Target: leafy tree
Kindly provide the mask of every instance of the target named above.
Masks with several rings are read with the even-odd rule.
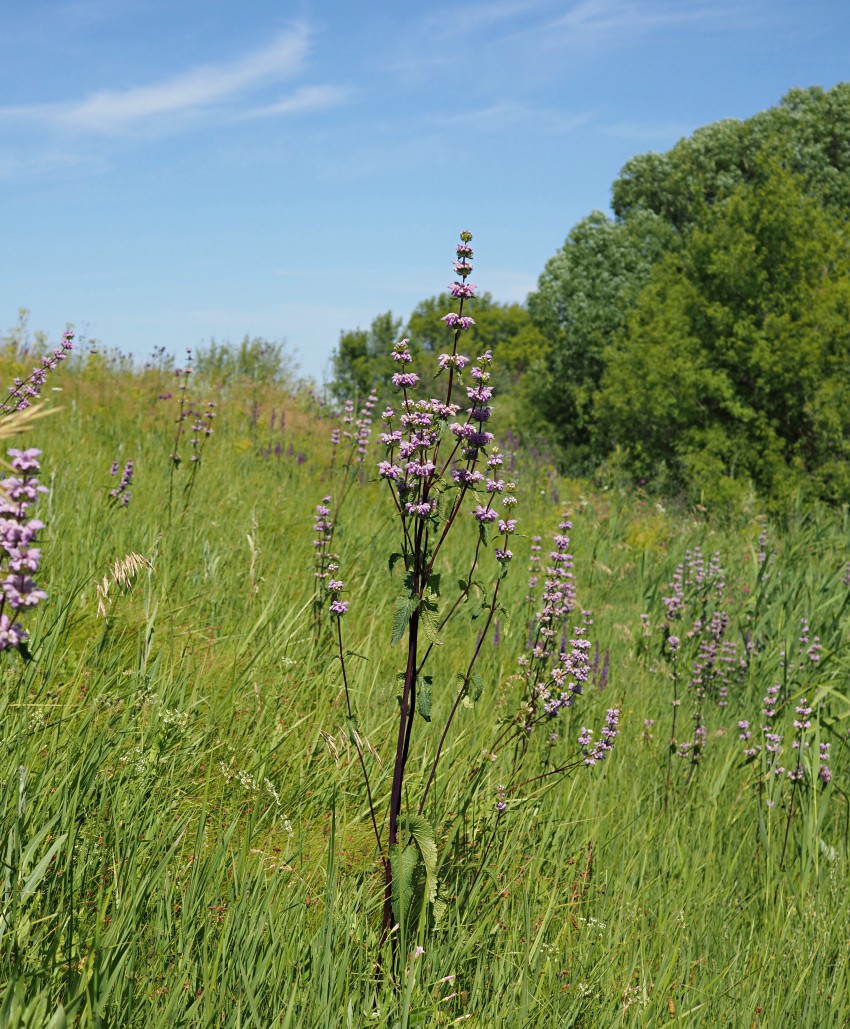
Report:
[[[251,338],[247,334],[238,345],[227,341],[218,344],[214,339],[206,346],[198,350],[195,359],[195,372],[200,377],[224,384],[236,379],[247,379],[253,382],[271,384],[293,384],[297,376],[297,363],[287,351],[285,341],[270,341],[260,337]]]
[[[777,500],[801,486],[833,500],[850,500],[850,248],[845,230],[805,189],[804,184],[776,161],[762,162],[756,186],[743,186],[703,213],[703,221],[689,232],[681,251],[660,262],[604,356],[605,370],[595,409],[612,448],[619,443],[629,469],[637,476],[662,480],[662,485],[720,501],[734,498],[752,486]]]
[[[529,296],[528,307],[534,325],[551,347],[545,365],[539,364],[532,389],[535,408],[549,424],[549,435],[564,451],[572,468],[585,463],[591,455],[594,431],[593,401],[603,372],[603,350],[622,324],[626,313],[648,279],[654,263],[676,244],[675,234],[655,213],[640,211],[628,220],[616,223],[598,210],[579,223],[570,233],[565,245],[547,264],[535,292]]]
[[[414,358],[420,353],[438,353],[450,346],[451,334],[442,320],[449,308],[446,296],[434,296],[419,302],[403,329],[401,319],[394,319],[390,313],[378,316],[368,331],[359,329],[342,333],[339,346],[333,358],[334,381],[333,389],[337,396],[346,397],[369,390],[374,386],[387,386],[394,371],[398,371],[389,355],[394,343],[403,336],[410,339],[410,350]],[[494,381],[497,390],[503,391],[518,381],[527,369],[540,359],[545,346],[544,338],[533,324],[526,308],[518,303],[503,304],[496,302],[488,292],[466,302],[463,310],[474,318],[475,324],[463,337],[463,347],[473,357],[487,349],[494,353],[496,374]]]
[[[757,177],[766,157],[779,159],[802,180],[805,190],[845,217],[850,211],[850,83],[841,83],[828,92],[818,87],[791,90],[778,106],[759,113],[745,121],[726,119],[701,128],[663,154],[651,153],[634,156],[625,165],[612,188],[612,207],[618,219],[627,219],[640,209],[654,212],[680,232],[699,220],[702,207],[717,202]]]
[[[390,355],[394,345],[401,337],[402,318],[395,318],[390,311],[375,317],[367,331],[360,328],[342,332],[339,344],[332,359],[333,373],[332,391],[340,399],[365,396],[376,386],[388,382],[395,369]]]

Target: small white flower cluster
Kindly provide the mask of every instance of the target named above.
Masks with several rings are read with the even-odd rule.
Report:
[[[163,708],[160,709],[160,719],[166,725],[172,726],[176,727],[179,732],[183,732],[186,728],[189,720],[189,714],[178,709]]]
[[[584,924],[585,928],[589,931],[595,933],[598,939],[603,939],[606,927],[606,923],[599,920],[594,917],[587,918],[579,917],[578,921]]]
[[[144,749],[141,745],[137,745],[123,754],[119,760],[120,764],[127,766],[128,771],[134,775],[143,775],[147,772],[149,768]]]
[[[267,794],[277,810],[280,811],[281,803],[279,793],[272,782],[267,776],[263,778],[262,783],[250,772],[246,770],[234,770],[223,761],[218,764],[222,775],[226,782],[236,781],[246,792],[257,795],[263,792]],[[283,826],[288,835],[292,836],[294,832],[290,818],[284,818]]]

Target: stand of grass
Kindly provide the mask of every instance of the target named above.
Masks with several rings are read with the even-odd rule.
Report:
[[[63,368],[63,411],[34,428],[26,444],[41,446],[51,492],[43,537],[45,602],[30,623],[34,663],[7,661],[0,700],[1,1024],[11,1026],[170,1026],[647,1026],[841,1026],[850,1016],[847,952],[848,766],[847,516],[841,512],[805,511],[774,532],[767,570],[756,570],[756,521],[729,527],[659,512],[639,498],[612,498],[563,481],[558,490],[572,499],[579,604],[594,611],[593,638],[610,651],[611,678],[604,690],[589,687],[577,720],[599,719],[607,706],[622,708],[622,737],[605,765],[519,790],[500,819],[492,807],[500,767],[481,754],[516,702],[518,686],[510,679],[525,640],[523,576],[506,579],[504,603],[515,614],[512,625],[481,659],[495,702],[463,710],[425,811],[436,827],[445,910],[435,926],[424,916],[407,927],[398,981],[374,977],[381,925],[381,876],[356,753],[348,738],[339,663],[328,643],[312,636],[311,509],[322,492],[326,428],[289,395],[229,385],[183,520],[167,528],[168,442],[157,376]],[[659,655],[663,595],[686,548],[723,551],[731,619],[759,645],[725,709],[711,708],[708,746],[694,776],[674,775],[664,807],[670,670]],[[335,539],[352,586],[346,641],[349,678],[379,811],[386,808],[392,738],[385,697],[394,693],[397,655],[388,648],[392,614],[382,553],[388,530],[374,515],[377,482],[354,489]],[[742,717],[757,721],[764,691],[779,675],[789,698],[817,700],[821,733],[832,742],[832,784],[802,783],[790,819],[788,785],[771,810],[758,762],[745,762],[736,726]],[[132,505],[107,511],[97,488],[118,450],[137,461]],[[254,438],[272,407],[284,408],[302,460],[265,454]],[[472,625],[449,631],[434,656],[434,711],[451,703],[455,651]],[[151,560],[126,589],[113,585],[106,620],[97,614],[96,581],[131,551]],[[824,647],[817,666],[785,667],[805,616]],[[532,489],[521,499],[530,533],[554,529],[560,512]],[[564,741],[534,755],[543,772],[582,728],[576,719],[563,726]],[[433,756],[423,747],[410,754],[409,775],[427,775]],[[640,614],[649,614],[655,635],[644,637]],[[642,734],[644,719],[656,720],[652,740]]]

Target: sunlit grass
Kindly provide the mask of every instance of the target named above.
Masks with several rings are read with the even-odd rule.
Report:
[[[383,884],[356,753],[349,740],[338,658],[312,622],[312,510],[326,492],[329,427],[305,398],[250,384],[198,388],[198,403],[216,399],[219,417],[184,512],[179,498],[168,528],[169,457],[175,409],[166,375],[117,373],[104,364],[63,372],[49,403],[63,410],[33,426],[26,443],[44,450],[43,583],[50,597],[28,621],[34,661],[26,666],[6,655],[1,703],[0,800],[3,863],[0,932],[1,1025],[46,1026],[60,1005],[68,1024],[84,1026],[423,1026],[461,1024],[476,1026],[841,1026],[849,1018],[848,778],[847,519],[843,512],[803,511],[770,531],[770,577],[758,579],[756,512],[734,525],[661,511],[648,501],[596,493],[519,460],[517,513],[528,536],[553,532],[565,502],[572,512],[579,605],[593,612],[592,640],[611,653],[606,689],[591,689],[559,728],[566,753],[584,724],[599,726],[608,706],[622,709],[622,734],[609,760],[556,782],[545,780],[513,794],[503,817],[493,808],[500,767],[482,756],[500,719],[515,712],[519,687],[511,678],[525,643],[528,540],[518,540],[503,599],[514,615],[481,659],[487,693],[458,720],[426,812],[436,828],[445,911],[435,927],[428,912],[405,932],[406,961],[378,975]],[[662,656],[663,597],[687,547],[723,555],[730,617],[758,638],[759,649],[725,709],[711,708],[704,759],[692,775],[679,762],[666,788],[671,696],[670,665]],[[346,568],[348,674],[379,812],[389,796],[397,652],[389,647],[394,595],[386,562],[391,526],[376,482],[363,481],[351,495],[334,541]],[[829,787],[808,783],[787,820],[789,793],[768,809],[758,763],[745,764],[736,722],[758,719],[764,692],[780,672],[780,650],[791,652],[804,616],[824,647],[821,662],[788,685],[789,695],[817,701],[835,775]],[[450,688],[475,624],[450,630],[434,658],[435,718],[451,704]],[[109,465],[129,458],[137,465],[129,508],[108,508]],[[127,587],[111,583],[105,619],[98,611],[97,583],[131,552],[147,558]],[[426,775],[433,757],[425,744],[410,757],[409,776]],[[543,745],[534,761],[556,760]],[[463,568],[461,548],[446,559]]]

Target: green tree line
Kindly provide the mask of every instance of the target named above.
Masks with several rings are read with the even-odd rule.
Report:
[[[801,492],[839,503],[850,499],[850,85],[792,90],[777,106],[744,121],[724,120],[699,129],[665,153],[641,154],[629,160],[612,187],[612,216],[595,211],[571,229],[562,248],[548,262],[526,304],[500,304],[487,294],[471,306],[476,321],[474,345],[493,349],[512,427],[528,434],[541,431],[556,448],[565,470],[582,474],[613,473],[698,502],[733,503],[754,492],[776,505]],[[389,313],[377,317],[369,329],[342,333],[334,364],[334,388],[341,397],[386,383],[393,370],[387,354],[401,333],[411,338],[413,351],[439,348],[447,334],[439,319],[447,308],[441,298],[431,298],[417,306],[406,325]]]

